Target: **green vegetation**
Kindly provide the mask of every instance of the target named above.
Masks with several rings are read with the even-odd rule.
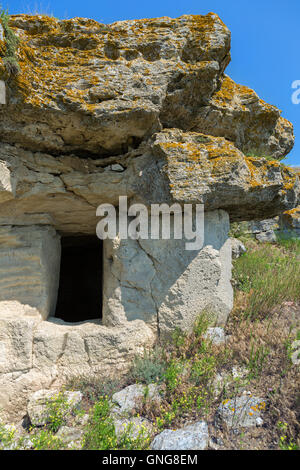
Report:
[[[31,440],[33,445],[33,449],[36,450],[62,450],[66,448],[66,446],[63,441],[56,436],[50,431],[46,429],[44,429],[34,434]]]
[[[110,450],[114,449],[125,450],[139,450],[146,449],[150,443],[149,436],[146,430],[142,427],[136,438],[131,435],[131,425],[124,426],[124,432],[122,432],[121,436],[117,437],[112,417],[110,416],[111,404],[108,397],[101,397],[98,402],[94,405],[90,414],[90,419],[83,441],[83,448],[87,450]]]
[[[159,383],[163,381],[165,376],[166,370],[166,363],[161,349],[157,347],[151,352],[145,352],[144,357],[138,357],[134,360],[133,367],[131,373],[131,378],[133,382],[149,384],[155,382]]]
[[[13,429],[7,429],[0,420],[0,448],[1,450],[1,446],[8,448],[14,443],[15,437],[15,430]]]
[[[47,404],[48,412],[47,410],[48,420],[48,429],[53,432],[57,432],[60,427],[66,423],[66,416],[70,408],[70,406],[63,392],[61,392],[54,397],[49,400]]]
[[[299,260],[300,254],[300,240],[282,240],[277,244],[257,244],[250,250],[238,259],[235,264],[235,270],[234,277],[237,285],[237,289],[247,294],[247,304],[243,314],[252,318],[251,320],[268,316],[270,312],[275,306],[280,304],[285,301],[300,301],[300,264]]]
[[[4,31],[5,43],[5,54],[3,60],[5,67],[9,77],[16,75],[20,72],[20,67],[18,61],[17,54],[17,50],[19,43],[19,39],[12,30],[9,26],[9,20],[10,18],[6,10],[0,9],[0,20]]]
[[[287,435],[288,425],[288,423],[283,422],[279,421],[278,424],[278,430],[279,428],[281,434],[279,442],[279,448],[282,450],[299,450],[299,446],[295,443],[293,439],[289,439]]]
[[[268,161],[281,161],[288,157],[284,156],[286,157],[276,158],[274,156],[268,155],[262,153],[258,153],[255,151],[250,151],[244,154],[248,157],[255,158],[259,158],[257,159],[263,158]]]
[[[102,396],[106,396],[111,397],[113,393],[121,389],[123,384],[122,381],[116,379],[114,380],[105,380],[101,377],[93,377],[77,376],[68,381],[66,385],[66,389],[71,390],[80,390],[84,395],[87,406],[95,404]]]

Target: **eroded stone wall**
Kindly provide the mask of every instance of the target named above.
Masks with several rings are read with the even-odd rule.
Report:
[[[82,376],[89,377],[113,377],[118,378],[127,372],[135,356],[152,347],[155,340],[155,335],[145,323],[140,321],[129,322],[116,328],[108,328],[95,321],[78,324],[67,324],[60,320],[52,318],[48,321],[43,321],[37,318],[19,317],[12,318],[9,312],[6,316],[2,312],[0,319],[0,416],[9,421],[21,419],[25,414],[28,395],[32,392],[44,388],[58,388],[70,378]]]
[[[60,257],[60,238],[52,226],[30,226],[26,227],[0,226],[0,314],[10,312],[11,317],[23,315],[37,316],[45,319],[50,315],[54,315],[55,311],[59,279]]]
[[[228,239],[229,221],[228,213],[221,211],[205,212],[204,223],[205,234],[203,247],[200,251],[186,250],[185,245],[188,240],[150,240],[122,240],[118,238],[105,241],[104,256],[104,289],[103,320],[106,325],[115,326],[138,318],[143,320],[164,335],[174,331],[176,327],[186,330],[191,328],[197,316],[205,309],[214,315],[218,324],[224,324],[232,307],[231,266],[231,247]]]

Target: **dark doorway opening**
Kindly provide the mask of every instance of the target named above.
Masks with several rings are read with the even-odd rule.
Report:
[[[78,236],[74,237],[61,237],[61,244],[62,249],[61,254],[60,279],[56,311],[55,316],[67,322],[77,322],[94,319],[101,319],[102,315],[102,246],[103,242],[95,236]]]

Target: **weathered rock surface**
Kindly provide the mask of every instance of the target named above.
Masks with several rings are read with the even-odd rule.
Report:
[[[5,142],[18,142],[29,148],[53,153],[90,152],[96,155],[122,151],[136,141],[145,137],[161,127],[178,127],[187,130],[193,129],[206,134],[221,136],[233,141],[242,150],[255,151],[276,157],[284,156],[293,146],[293,133],[291,124],[280,117],[280,110],[261,101],[254,91],[235,83],[228,77],[221,76],[230,60],[230,32],[217,15],[211,13],[205,16],[186,15],[176,19],[166,17],[154,19],[123,21],[108,25],[82,18],[61,21],[54,18],[21,15],[12,17],[10,24],[22,41],[19,50],[21,73],[9,87],[8,93],[10,112],[2,122],[1,133]],[[25,108],[21,118],[17,110],[20,103]],[[43,119],[46,111],[49,119]]]
[[[60,256],[60,238],[52,226],[38,227],[40,226],[26,227],[0,226],[0,319],[2,315],[14,317],[20,315],[41,317],[45,319],[50,315],[54,315],[55,311],[59,278]]]
[[[97,223],[96,208],[103,203],[118,205],[120,195],[138,199],[145,204],[170,202],[205,204],[205,210],[225,209],[230,215],[231,220],[249,220],[270,217],[296,206],[300,191],[299,176],[291,170],[282,167],[277,161],[270,162],[262,158],[247,157],[229,142],[222,138],[211,137],[195,133],[187,133],[174,129],[169,129],[155,135],[147,145],[142,145],[140,149],[128,154],[124,163],[124,171],[115,171],[106,159],[84,159],[73,156],[52,156],[48,154],[34,153],[5,144],[0,144],[0,221],[1,225],[53,225],[56,229],[65,233],[95,233],[95,227]]]
[[[232,220],[251,220],[265,214],[276,215],[290,205],[295,205],[299,196],[300,186],[298,174],[291,169],[281,166],[277,160],[269,161],[263,158],[247,157],[232,144],[223,138],[207,136],[193,132],[185,133],[177,129],[167,129],[154,136],[151,146],[155,156],[165,163],[162,170],[174,201],[189,203],[204,203],[206,210],[223,209],[229,213]],[[151,189],[152,180],[145,171],[145,176],[137,181],[143,181],[144,191]]]
[[[237,259],[238,258],[247,251],[245,246],[244,245],[239,239],[235,238],[231,238],[232,257],[233,259]]]
[[[1,142],[6,143],[0,149],[0,202],[0,222],[21,225],[52,222],[56,229],[74,233],[76,218],[77,229],[84,233],[93,233],[95,225],[95,208],[103,202],[117,204],[118,195],[144,196],[147,203],[172,201],[205,203],[206,210],[223,209],[229,212],[232,220],[263,218],[293,208],[299,192],[299,178],[290,170],[281,168],[278,162],[255,157],[272,156],[277,159],[289,152],[293,142],[292,125],[281,117],[278,109],[265,103],[251,90],[236,84],[222,73],[230,58],[230,32],[217,15],[185,16],[175,19],[166,18],[128,21],[105,25],[86,19],[60,20],[45,17],[15,16],[10,20],[11,27],[20,38],[19,57],[21,72],[14,80],[7,80],[8,105],[0,109]],[[164,127],[177,129],[160,132],[145,145],[146,140]],[[246,158],[242,151],[253,154]]]
[[[238,224],[242,231],[253,235],[258,240],[262,242],[276,242],[277,237],[290,238],[300,238],[300,206],[298,206],[282,213],[278,216],[270,219],[260,220],[255,220]],[[234,258],[234,251],[233,256]]]
[[[226,424],[230,428],[236,429],[242,427],[261,426],[262,422],[261,414],[265,409],[266,403],[263,399],[249,395],[250,396],[244,395],[243,396],[234,398],[230,400],[225,400],[219,407],[216,414],[216,423],[221,424]]]
[[[62,426],[58,431],[56,434],[56,437],[62,440],[69,448],[74,449],[81,449],[82,447],[82,440],[84,432],[84,431],[76,427]]]
[[[199,111],[193,130],[216,136],[221,136],[233,142],[237,148],[241,149],[246,155],[263,156],[271,156],[278,159],[282,158],[292,149],[294,142],[293,128],[290,122],[280,116],[280,111],[274,106],[269,105],[259,98],[253,90],[245,86],[237,84],[229,77],[225,75],[223,79],[221,88],[211,98],[208,106],[203,106]]]
[[[159,392],[159,386],[155,384],[151,384],[147,386],[139,384],[133,384],[116,393],[112,397],[112,402],[119,406],[113,409],[113,413],[121,414],[128,413],[132,412],[140,403],[142,399],[146,397],[151,400],[159,403],[161,400],[161,396]]]
[[[212,344],[218,346],[224,344],[226,340],[225,331],[224,333],[224,328],[216,327],[209,327],[206,332],[204,336],[204,338],[211,342]]]
[[[208,427],[206,423],[201,421],[191,425],[187,426],[181,429],[173,430],[168,429],[157,435],[151,444],[151,450],[204,450],[207,448],[209,441]]]
[[[103,323],[108,326],[114,326],[140,318],[155,329],[159,329],[161,335],[170,335],[176,327],[188,332],[203,309],[210,311],[219,325],[224,325],[233,305],[233,293],[230,281],[231,275],[231,246],[227,236],[229,228],[229,222],[228,215],[223,211],[215,211],[206,214],[204,222],[204,245],[202,250],[186,250],[185,246],[186,240],[154,240],[150,239],[132,240],[122,240],[118,237],[113,240],[106,240],[104,247],[104,270],[106,274],[103,287]]]
[[[27,412],[30,419],[32,425],[37,426],[42,426],[48,423],[51,412],[49,407],[54,400],[58,399],[63,401],[64,407],[62,404],[59,409],[66,415],[76,408],[81,403],[82,397],[82,393],[78,391],[68,391],[61,393],[57,391],[51,390],[38,390],[29,397],[29,401],[27,407]]]
[[[54,153],[78,153],[103,155],[122,152],[165,125],[174,126],[179,120],[188,128],[191,124],[192,118],[200,106],[205,105],[218,86],[221,75],[230,58],[230,32],[216,14],[204,16],[183,16],[177,19],[164,18],[116,22],[110,26],[91,20],[80,18],[60,21],[54,18],[21,15],[12,17],[10,24],[22,41],[19,50],[21,73],[8,87],[9,111],[1,122],[2,141],[18,143],[27,148]],[[23,106],[22,119],[18,109],[19,105]]]
[[[290,232],[291,235],[296,236],[300,238],[300,205],[299,205],[295,208],[285,212],[281,215],[280,220],[283,231],[288,232],[286,233]]]
[[[113,420],[115,428],[115,433],[118,440],[121,440],[124,436],[128,437],[132,440],[144,439],[148,437],[152,434],[153,430],[153,426],[151,422],[144,418],[137,417],[133,417],[129,419],[123,418],[117,418],[115,416]]]
[[[8,318],[0,318],[0,365],[1,383],[0,392],[1,414],[5,417],[9,412],[12,420],[20,418],[26,414],[27,399],[30,394],[38,390],[52,388],[57,389],[72,377],[82,375],[87,377],[102,374],[106,377],[114,377],[126,374],[135,356],[143,353],[145,348],[150,348],[155,340],[155,335],[147,325],[140,320],[129,322],[116,328],[108,328],[101,325],[100,321],[69,324],[57,319],[50,319],[50,321],[41,321],[35,318]]]

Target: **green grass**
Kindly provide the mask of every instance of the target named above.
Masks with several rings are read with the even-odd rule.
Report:
[[[279,157],[275,158],[274,156],[262,153],[258,153],[255,151],[250,151],[244,154],[248,157],[256,158],[258,159],[263,158],[267,160],[268,161],[281,161],[287,158],[285,155],[285,157],[277,158]]]
[[[279,306],[285,301],[300,301],[300,245],[299,240],[282,240],[277,244],[262,244],[257,246],[255,250],[250,250],[237,260],[234,265],[234,278],[237,284],[238,289],[248,294],[247,305],[245,311],[245,315],[253,319],[267,316],[272,308]]]

